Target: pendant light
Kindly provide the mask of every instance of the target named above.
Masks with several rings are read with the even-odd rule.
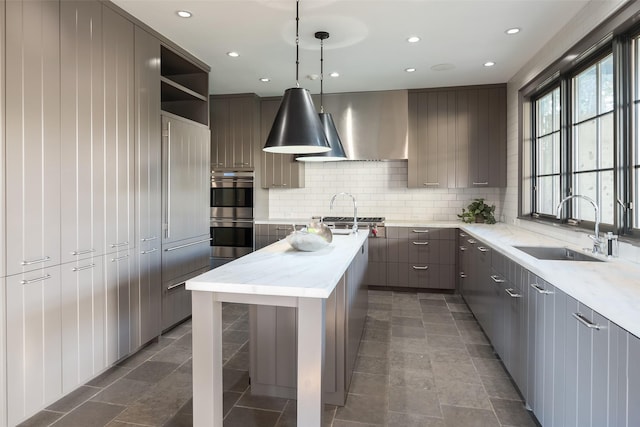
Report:
[[[309,162],[316,162],[339,161],[347,160],[347,158],[331,114],[324,112],[323,105],[323,44],[325,39],[329,38],[329,33],[324,31],[315,32],[315,37],[320,40],[321,63],[320,84],[320,112],[318,115],[321,122],[330,147],[330,151],[322,153],[308,154],[299,155],[295,160]]]
[[[330,150],[323,128],[312,101],[309,91],[300,87],[298,74],[299,62],[299,1],[296,0],[296,88],[288,88],[285,92],[263,150],[267,152],[287,154],[314,153],[326,152]]]

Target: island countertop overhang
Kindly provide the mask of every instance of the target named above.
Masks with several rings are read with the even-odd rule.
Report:
[[[186,288],[193,291],[198,291],[254,295],[315,298],[328,298],[337,284],[368,237],[367,230],[360,230],[357,234],[345,235],[335,235],[331,244],[317,252],[301,252],[293,249],[284,239],[187,281]]]

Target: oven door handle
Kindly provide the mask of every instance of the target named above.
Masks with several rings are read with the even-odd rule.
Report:
[[[252,224],[255,222],[252,220],[247,220],[229,219],[215,218],[211,218],[210,223],[211,224],[231,223],[246,224]]]

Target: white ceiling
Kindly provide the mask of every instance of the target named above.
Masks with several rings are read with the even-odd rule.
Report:
[[[315,31],[326,31],[331,34],[324,47],[325,93],[485,84],[506,82],[569,20],[586,4],[589,0],[300,0],[300,85],[316,94],[320,89],[319,79],[311,80],[307,76],[320,74],[320,43],[314,36]],[[224,94],[253,92],[261,96],[281,95],[286,88],[295,86],[295,0],[113,0],[116,4],[190,52],[211,66],[210,94]],[[455,68],[444,71],[435,71],[430,68],[439,64],[452,64]],[[178,18],[176,10],[190,10],[194,15],[188,19]],[[515,36],[506,36],[505,29],[518,26],[523,30]],[[414,34],[422,38],[421,42],[410,44],[405,40]],[[234,59],[225,54],[235,50],[241,55]],[[340,72],[340,77],[331,78],[327,75],[333,71]],[[488,60],[497,64],[489,68],[482,65]],[[260,77],[270,77],[271,83],[261,83]],[[414,73],[404,72],[407,67],[417,68]]]

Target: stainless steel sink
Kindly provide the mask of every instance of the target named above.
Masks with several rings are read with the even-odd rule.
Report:
[[[538,259],[545,260],[581,261],[596,262],[602,262],[603,260],[582,252],[577,251],[563,247],[547,247],[525,246],[515,246],[513,247],[524,252]]]

